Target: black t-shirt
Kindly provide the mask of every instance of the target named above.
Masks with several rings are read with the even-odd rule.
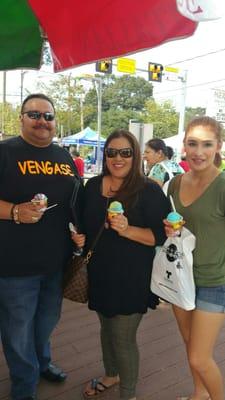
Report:
[[[67,151],[54,144],[50,144],[48,147],[40,148],[31,145],[24,141],[22,137],[16,137],[0,143],[0,199],[17,204],[29,201],[38,193],[44,193],[48,199],[48,205],[59,204],[53,209],[46,211],[39,223],[29,224],[16,224],[10,220],[0,220],[0,235],[1,239],[0,246],[0,276],[26,276],[50,273],[64,266],[72,253],[72,243],[67,223],[72,220],[71,205],[71,197],[75,186],[79,184],[79,180],[73,160]]]
[[[120,314],[127,315],[134,313],[145,313],[147,310],[152,262],[155,252],[155,247],[144,245],[128,239],[119,236],[118,233],[111,229],[104,229],[104,230],[97,244],[88,266],[89,278],[89,308],[109,317]],[[150,228],[154,233],[157,245],[162,244],[166,239],[164,229],[163,220],[170,210],[170,206],[159,185],[147,179],[144,188],[140,191],[137,203],[127,216],[130,225],[141,227]],[[87,243],[86,248],[89,248],[104,221],[106,215],[107,199],[101,195],[101,187],[102,177],[96,177],[89,180],[85,187],[85,196],[84,217],[85,229],[87,236]]]

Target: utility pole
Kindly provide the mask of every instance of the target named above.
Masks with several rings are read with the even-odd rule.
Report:
[[[23,97],[24,81],[24,76],[28,71],[21,70],[21,78],[20,93],[20,99],[21,105],[23,101]]]
[[[83,99],[83,94],[81,94],[80,97],[80,121],[81,131],[85,130],[84,129],[84,118],[83,107],[83,103],[84,97]]]
[[[100,166],[101,152],[101,129],[102,111],[102,80],[99,76],[99,78],[95,77],[93,79],[95,83],[96,93],[97,91],[98,107],[98,136],[97,155],[97,170],[98,174],[100,173],[100,169],[101,165]]]
[[[97,109],[97,129],[98,133],[97,148],[97,173],[100,173],[101,165],[101,132],[102,112],[102,79],[101,77],[97,77],[90,75],[86,74],[78,78],[81,80],[82,79],[92,81],[95,87],[95,88],[97,95],[97,100],[98,104]]]

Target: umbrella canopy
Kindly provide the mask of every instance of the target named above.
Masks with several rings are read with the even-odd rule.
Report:
[[[41,32],[45,32],[51,47],[55,71],[57,71],[102,59],[115,57],[153,47],[172,39],[186,37],[194,33],[197,24],[179,13],[176,6],[176,0],[122,0],[88,0],[84,1],[78,0],[0,0],[0,70],[19,68],[39,68],[41,63],[42,47],[44,36]]]
[[[90,128],[89,126],[82,131],[76,134],[65,137],[62,139],[62,143],[64,146],[68,146],[76,144],[79,145],[86,145],[96,147],[98,146],[98,133]],[[100,143],[101,147],[103,147],[105,142],[105,138],[101,137]]]

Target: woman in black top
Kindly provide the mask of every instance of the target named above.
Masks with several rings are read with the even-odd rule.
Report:
[[[105,143],[102,174],[89,180],[85,186],[84,223],[86,238],[85,246],[88,249],[95,238],[101,226],[105,221],[105,228],[98,241],[93,255],[88,266],[89,282],[89,309],[97,311],[101,325],[101,338],[105,376],[100,380],[93,379],[84,392],[85,398],[91,398],[119,382],[121,399],[134,399],[138,373],[138,352],[136,340],[136,333],[143,314],[147,312],[152,261],[155,253],[155,246],[163,243],[165,239],[163,220],[169,211],[168,201],[159,186],[143,176],[141,169],[141,157],[139,145],[135,137],[129,132],[125,130],[117,130],[110,135]],[[108,205],[114,200],[122,202],[124,214],[116,215],[110,222],[106,222]],[[85,236],[80,234],[74,234],[73,238],[78,246],[84,246]]]

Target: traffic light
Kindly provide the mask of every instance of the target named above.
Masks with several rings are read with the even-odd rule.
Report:
[[[161,82],[162,80],[163,65],[155,63],[149,62],[148,65],[148,80],[151,81],[157,82]]]
[[[106,74],[111,74],[112,72],[112,60],[108,59],[108,60],[97,61],[96,64],[96,71],[98,72],[102,72]]]

